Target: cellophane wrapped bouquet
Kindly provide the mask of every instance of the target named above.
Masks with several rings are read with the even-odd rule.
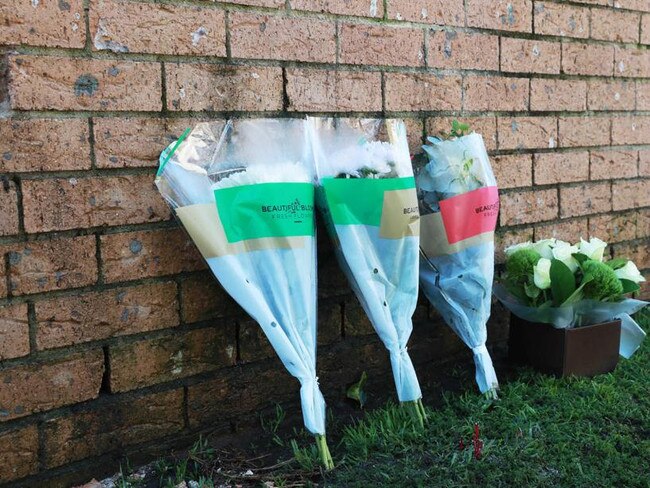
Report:
[[[646,335],[630,315],[645,307],[648,303],[626,296],[640,290],[639,283],[646,281],[633,262],[623,258],[604,260],[607,243],[597,238],[592,238],[588,241],[582,240],[575,244],[555,239],[546,239],[535,242],[525,242],[508,247],[505,251],[507,257],[505,273],[494,288],[494,294],[513,314],[529,322],[548,323],[557,328],[568,328],[592,325],[621,318],[621,338],[619,353],[627,359],[637,350]]]
[[[421,218],[421,240],[420,283],[425,294],[447,323],[472,350],[476,369],[476,380],[481,392],[495,398],[498,382],[491,358],[486,347],[487,333],[486,323],[490,315],[492,285],[494,273],[494,233],[499,207],[498,189],[481,135],[475,133],[465,134],[470,128],[455,121],[450,134],[444,138],[428,137],[430,144],[423,146],[428,161],[418,173],[416,180]]]
[[[421,400],[422,395],[416,374],[406,347],[412,330],[412,316],[416,306],[418,291],[419,213],[405,127],[400,120],[309,118],[307,122],[309,128],[318,184],[317,203],[323,213],[329,233],[334,241],[339,262],[373,326],[389,352],[398,398],[416,421],[423,425],[426,417]]]
[[[334,466],[325,439],[325,403],[319,388],[316,370],[316,269],[313,172],[302,120],[253,119],[228,122],[224,129],[222,124],[201,123],[163,153],[156,181],[159,190],[171,206],[223,287],[260,325],[286,368],[301,384],[300,393],[305,427],[315,435],[322,464],[327,468]]]

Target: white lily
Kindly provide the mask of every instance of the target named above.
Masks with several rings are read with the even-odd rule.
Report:
[[[628,261],[623,267],[616,270],[615,271],[616,276],[620,279],[624,279],[639,283],[647,280],[643,277],[636,266],[632,261]]]
[[[603,261],[603,257],[605,248],[607,247],[607,243],[597,238],[592,238],[587,242],[581,238],[579,245],[579,252],[585,255],[592,260]]]
[[[546,258],[541,258],[538,262],[534,267],[534,282],[537,287],[543,290],[550,288],[551,284],[550,271],[551,264],[551,260]]]
[[[558,260],[562,262],[574,273],[578,269],[579,265],[578,261],[571,255],[579,252],[578,246],[572,245],[568,242],[557,240],[555,246],[552,251],[553,257]]]
[[[521,243],[515,244],[505,248],[504,251],[507,257],[508,256],[509,256],[515,252],[520,250],[527,249],[532,249],[534,246],[532,242],[529,241]]]
[[[534,250],[538,252],[542,257],[548,259],[552,259],[553,257],[552,249],[556,244],[557,240],[554,238],[550,238],[548,239],[544,239],[536,242],[533,246]]]

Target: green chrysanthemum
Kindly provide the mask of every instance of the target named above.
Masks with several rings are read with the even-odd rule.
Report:
[[[511,254],[506,263],[506,270],[510,279],[519,282],[527,281],[529,277],[533,276],[534,267],[542,256],[538,252],[532,249],[521,249]]]
[[[585,277],[589,277],[592,279],[584,285],[584,297],[596,300],[602,300],[608,298],[617,296],[623,294],[623,286],[613,269],[604,263],[593,260],[588,260],[583,263],[583,270]]]

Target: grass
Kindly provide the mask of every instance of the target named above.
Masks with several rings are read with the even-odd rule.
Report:
[[[200,486],[245,486],[278,487],[319,486],[352,488],[381,487],[467,487],[471,486],[580,487],[650,487],[650,339],[631,359],[620,361],[615,371],[592,379],[556,379],[524,369],[517,370],[516,378],[502,385],[498,401],[490,400],[471,391],[446,395],[438,408],[426,408],[428,423],[424,429],[418,428],[402,407],[391,404],[367,413],[363,419],[343,427],[339,433],[340,444],[331,443],[336,469],[328,473],[320,473],[315,463],[313,449],[298,446],[308,444],[308,436],[297,435],[298,440],[283,441],[278,434],[283,415],[276,411],[276,420],[267,426],[280,449],[285,449],[285,461],[266,466],[251,464],[252,479],[240,475],[246,462],[229,471],[223,463],[217,469],[215,463],[223,460],[201,439],[185,458],[166,463],[158,486],[171,486],[183,480],[201,480]],[[650,311],[646,310],[637,320],[646,331],[650,332]]]

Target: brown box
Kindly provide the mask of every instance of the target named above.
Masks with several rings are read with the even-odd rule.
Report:
[[[509,356],[512,361],[530,366],[541,372],[552,374],[559,377],[574,376],[592,376],[613,371],[618,362],[621,327],[620,320],[572,329],[558,329],[549,324],[528,322],[511,314],[509,344]]]

